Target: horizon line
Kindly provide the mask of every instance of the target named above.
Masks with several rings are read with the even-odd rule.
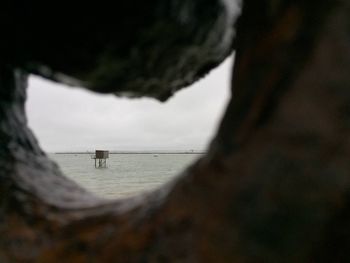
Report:
[[[138,153],[151,153],[149,154],[156,153],[162,154],[171,153],[189,153],[187,154],[194,153],[205,153],[208,151],[202,150],[132,150],[114,151],[113,150],[108,152],[111,154],[115,154]],[[47,153],[60,154],[93,154],[96,152],[94,151],[53,151]]]

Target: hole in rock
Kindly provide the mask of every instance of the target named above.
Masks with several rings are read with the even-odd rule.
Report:
[[[81,89],[68,87],[36,77],[31,77],[29,81],[28,98],[26,105],[29,125],[37,137],[40,145],[60,167],[64,174],[92,192],[103,197],[112,198],[126,197],[155,189],[173,178],[204,153],[215,132],[229,98],[229,85],[232,61],[232,55],[205,77],[190,87],[182,90],[177,93],[164,104],[152,99],[135,99],[119,98],[113,95],[100,95]],[[106,168],[95,168],[95,161],[91,158],[95,151],[102,149],[110,152]]]

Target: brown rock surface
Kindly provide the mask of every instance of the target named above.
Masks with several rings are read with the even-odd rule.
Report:
[[[0,262],[346,262],[350,262],[349,197],[350,146],[349,142],[350,64],[349,1],[316,1],[246,1],[237,26],[236,59],[232,83],[233,97],[207,155],[189,168],[178,178],[152,194],[129,199],[109,202],[97,198],[64,177],[57,166],[49,161],[26,126],[24,108],[26,75],[6,64],[1,67],[0,78]],[[146,92],[154,97],[154,90]]]

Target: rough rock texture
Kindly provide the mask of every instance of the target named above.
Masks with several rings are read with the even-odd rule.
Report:
[[[165,100],[177,90],[194,82],[220,63],[232,51],[233,24],[239,12],[235,1],[225,0],[172,0],[168,1],[158,0],[133,0],[113,2],[105,0],[75,5],[72,1],[63,0],[56,4],[49,2],[39,2],[31,0],[24,3],[16,1],[1,5],[0,24],[2,35],[6,40],[5,47],[0,49],[0,57],[10,65],[22,68],[29,72],[72,85],[82,85],[95,91],[120,95],[139,96],[146,95]]]
[[[42,153],[26,125],[23,103],[25,98],[26,77],[22,70],[15,70],[7,64],[1,67],[0,78],[0,262],[307,262],[350,262],[349,192],[350,188],[350,110],[349,71],[350,65],[350,2],[345,0],[293,1],[246,0],[237,26],[236,47],[236,61],[232,79],[233,95],[217,134],[206,156],[190,167],[178,178],[157,191],[141,197],[109,202],[96,198],[61,175],[59,169]],[[154,97],[153,90],[148,93]]]

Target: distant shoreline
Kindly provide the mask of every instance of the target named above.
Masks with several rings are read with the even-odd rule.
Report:
[[[108,154],[206,154],[206,152],[189,152],[185,151],[187,152],[111,152]],[[95,153],[93,152],[55,152],[51,154],[88,154],[90,155]]]

